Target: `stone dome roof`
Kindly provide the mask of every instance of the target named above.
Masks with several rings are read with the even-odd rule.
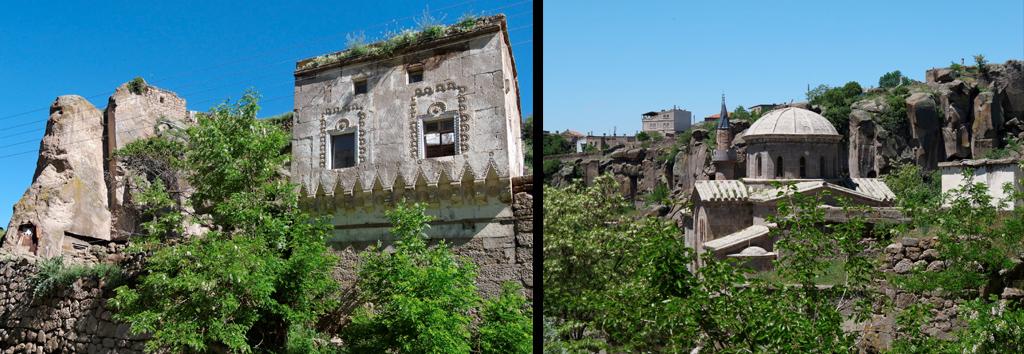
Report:
[[[767,113],[755,121],[746,131],[743,137],[748,138],[756,136],[787,135],[806,135],[829,136],[839,136],[838,132],[832,124],[824,117],[812,111],[805,109],[793,107],[787,107],[779,109],[773,110]]]
[[[741,251],[740,255],[749,256],[759,256],[766,255],[767,251],[764,249],[760,247],[756,246],[750,246]]]

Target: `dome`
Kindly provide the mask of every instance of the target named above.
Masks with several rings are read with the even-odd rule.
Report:
[[[766,255],[767,251],[764,249],[760,247],[756,246],[750,246],[752,247],[748,247],[741,251],[740,255],[747,256],[759,256]]]
[[[755,121],[746,131],[745,137],[779,135],[807,135],[830,136],[839,136],[838,132],[832,124],[824,117],[812,111],[800,108],[791,107],[787,107],[770,111]]]

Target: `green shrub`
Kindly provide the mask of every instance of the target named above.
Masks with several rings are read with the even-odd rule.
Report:
[[[153,221],[144,224],[145,235],[133,237],[132,242],[144,240],[150,244],[143,274],[127,285],[115,289],[116,294],[108,303],[114,311],[114,319],[129,324],[133,334],[148,333],[153,336],[146,344],[146,351],[191,352],[223,351],[250,352],[258,345],[261,350],[274,351],[302,347],[304,352],[319,350],[308,346],[315,321],[338,303],[333,296],[339,287],[331,274],[337,259],[328,251],[326,242],[332,226],[324,219],[312,217],[299,209],[295,186],[277,172],[289,157],[282,151],[290,139],[281,129],[255,117],[259,107],[257,94],[248,91],[236,104],[225,103],[200,116],[198,123],[187,130],[184,145],[157,145],[181,150],[156,154],[178,156],[180,167],[193,191],[186,204],[194,208],[188,212],[176,203],[170,203],[164,184],[156,181],[134,197],[149,201],[149,214]],[[180,223],[164,222],[169,218],[183,218],[186,214],[199,216],[212,230],[174,242],[163,241],[181,227]]]
[[[467,31],[472,29],[476,24],[479,20],[479,16],[471,13],[466,13],[461,17],[453,27],[459,31]]]
[[[863,90],[861,86],[856,82],[851,81],[840,87],[830,88],[824,85],[820,85],[807,93],[810,104],[818,106],[822,108],[822,115],[826,117],[833,125],[837,129],[841,135],[846,135],[849,128],[848,122],[852,104],[861,97]]]
[[[974,57],[978,72],[982,74],[983,75],[987,75],[988,71],[988,63],[985,57],[981,54],[974,55]]]
[[[128,91],[134,94],[140,95],[144,93],[148,90],[148,85],[143,78],[137,76],[128,83]]]
[[[500,296],[485,302],[480,314],[481,324],[478,330],[478,349],[480,353],[532,353],[532,313],[525,297],[520,294],[521,287],[517,284],[509,282],[504,284]]]
[[[38,272],[29,279],[33,298],[41,298],[50,294],[55,290],[69,286],[77,280],[90,277],[105,280],[107,284],[115,286],[123,280],[123,273],[120,267],[114,264],[103,263],[92,265],[73,264],[69,265],[65,264],[62,255],[41,261],[38,265]]]
[[[643,131],[636,133],[636,140],[640,142],[645,142],[651,140],[651,136],[648,132],[644,131]]]
[[[432,218],[425,214],[425,204],[407,205],[403,202],[385,214],[392,224],[391,234],[397,238],[393,252],[382,251],[379,244],[360,254],[359,279],[360,299],[370,305],[361,307],[352,315],[351,322],[343,331],[342,336],[352,352],[453,353],[468,353],[471,348],[471,339],[469,311],[480,302],[475,285],[476,267],[472,261],[454,255],[443,240],[435,247],[427,247],[424,231]]]
[[[910,94],[907,86],[899,86],[886,92],[884,98],[886,105],[886,109],[880,114],[880,125],[890,133],[900,136],[909,136],[909,124],[907,116],[907,108],[906,99]]]

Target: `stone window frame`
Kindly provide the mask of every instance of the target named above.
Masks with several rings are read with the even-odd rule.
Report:
[[[349,168],[356,167],[361,163],[367,161],[366,152],[366,112],[358,107],[347,107],[344,109],[329,110],[321,115],[320,122],[320,168],[333,170],[333,163],[331,154],[333,141],[332,136],[341,134],[350,133],[350,129],[354,129],[355,134],[354,138],[355,144],[355,164]],[[350,119],[346,118],[337,119],[333,124],[333,128],[329,129],[327,127],[328,116],[341,112],[351,111],[356,109],[357,122],[353,125]],[[344,123],[346,127],[340,127]]]
[[[467,86],[458,86],[453,80],[434,85],[416,89],[410,100],[409,122],[410,142],[410,156],[415,159],[424,159],[425,152],[421,144],[423,133],[422,118],[428,116],[430,112],[417,112],[417,100],[426,99],[436,93],[448,91],[456,91],[458,110],[453,110],[457,117],[455,124],[456,136],[456,155],[468,153],[469,149],[469,136],[471,117],[468,112]],[[434,102],[429,110],[439,110],[433,107],[439,106],[441,112],[448,112],[443,102]]]
[[[326,131],[327,147],[325,153],[328,169],[335,170],[357,167],[362,161],[360,151],[360,129],[353,125],[347,123],[348,119],[341,119],[338,126],[334,129]],[[354,162],[352,166],[335,168],[333,164],[334,138],[337,135],[353,134],[353,154]],[[340,127],[341,122],[346,122],[346,127]]]
[[[436,115],[422,115],[417,120],[417,130],[418,158],[420,159],[449,157],[461,154],[461,130],[460,132],[461,118],[457,111],[446,111]],[[434,157],[426,157],[426,146],[424,128],[425,123],[435,122],[448,119],[452,119],[454,128],[454,154],[450,155]]]

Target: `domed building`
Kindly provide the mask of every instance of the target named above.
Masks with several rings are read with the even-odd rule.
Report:
[[[744,135],[744,139],[747,144],[746,153],[746,169],[749,179],[837,179],[839,174],[839,156],[841,136],[826,118],[812,111],[794,107],[787,107],[768,112],[749,127]]]
[[[776,239],[772,230],[775,226],[767,221],[776,212],[779,201],[794,190],[802,194],[813,195],[824,192],[822,200],[827,222],[844,222],[850,216],[839,207],[839,197],[869,208],[869,221],[901,219],[900,213],[893,206],[895,196],[882,180],[875,178],[845,178],[840,171],[840,157],[842,136],[826,118],[810,110],[794,107],[782,107],[766,113],[741,133],[745,148],[743,165],[739,166],[727,110],[723,96],[720,120],[716,130],[716,148],[712,156],[715,172],[713,179],[697,181],[691,195],[692,217],[686,230],[686,242],[699,253],[711,252],[717,259],[734,258],[752,260],[748,264],[760,269],[767,269],[778,254],[774,249]],[[776,187],[775,182],[782,182],[786,186]]]

